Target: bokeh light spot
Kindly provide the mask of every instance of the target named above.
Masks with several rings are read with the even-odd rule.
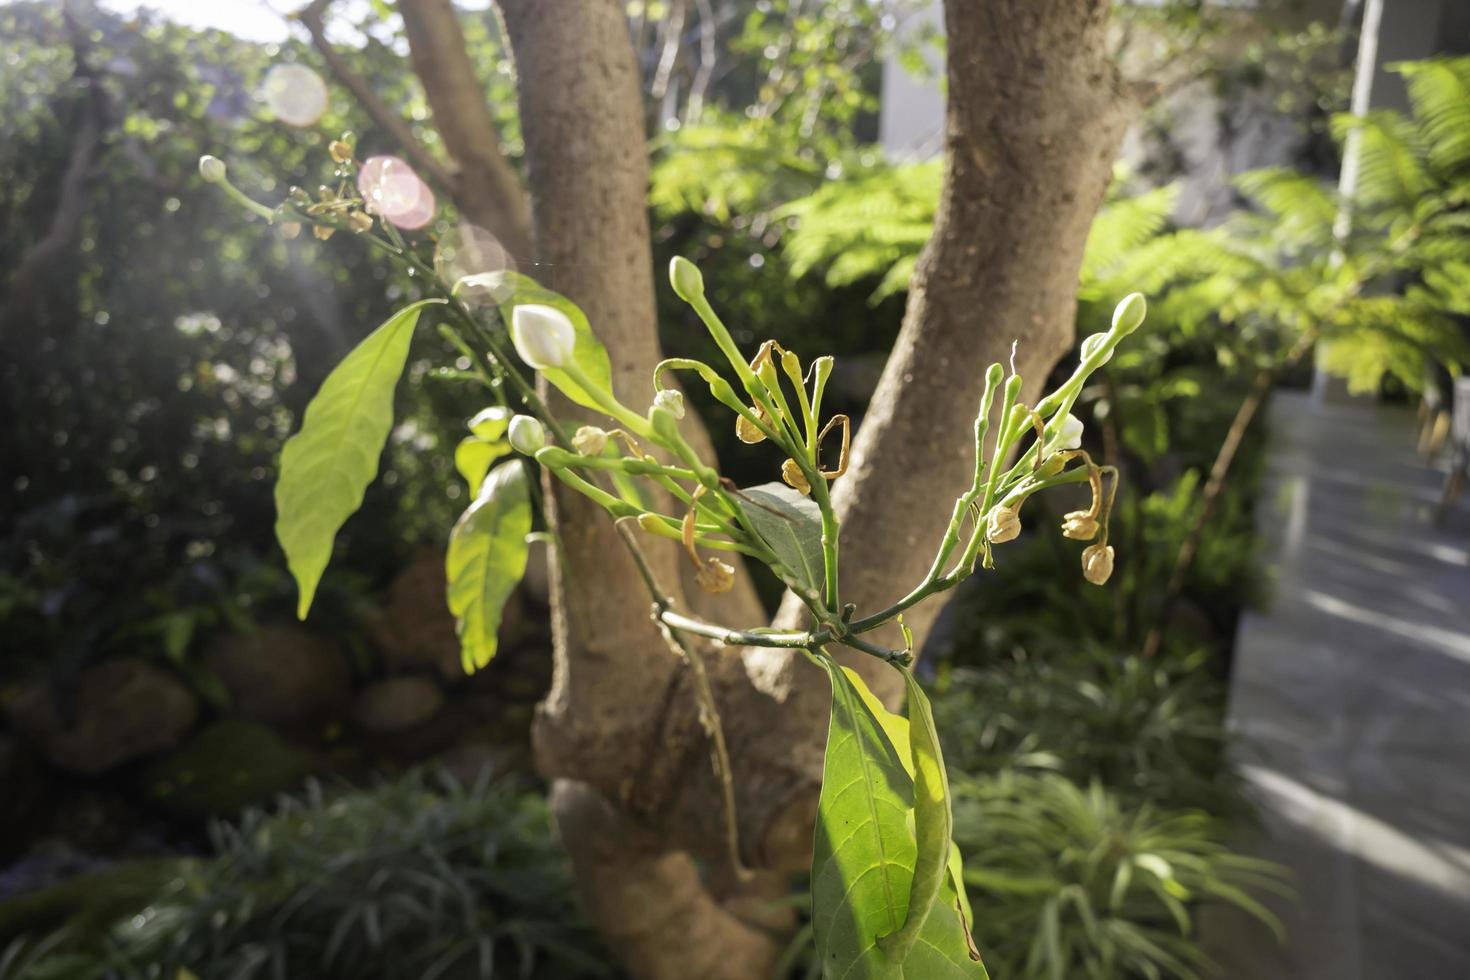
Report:
[[[434,259],[435,272],[442,282],[451,287],[467,276],[515,269],[515,262],[496,237],[484,228],[468,223],[462,223],[441,236],[436,244]]]
[[[283,64],[274,67],[266,74],[262,89],[262,98],[277,119],[291,126],[304,127],[313,125],[325,114],[329,99],[327,87],[321,77],[310,68],[299,64]]]
[[[393,156],[374,156],[365,161],[358,175],[358,188],[368,210],[381,216],[399,228],[410,230],[421,228],[433,219],[435,211],[435,198],[430,189],[407,163]]]

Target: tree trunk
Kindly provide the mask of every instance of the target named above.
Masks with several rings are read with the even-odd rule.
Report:
[[[555,664],[552,690],[538,712],[535,734],[538,765],[556,784],[552,808],[592,916],[623,962],[640,978],[760,977],[780,950],[757,908],[736,913],[752,894],[785,886],[770,876],[736,888],[731,869],[722,869],[730,887],[704,880],[692,856],[678,848],[689,841],[719,862],[722,811],[716,803],[692,821],[680,821],[668,811],[685,772],[710,783],[708,738],[701,726],[686,667],[659,636],[650,619],[651,598],[604,511],[556,484],[547,496],[549,516],[558,535],[558,560],[553,566]],[[538,279],[579,303],[611,355],[614,393],[639,410],[651,399],[651,374],[659,359],[646,201],[648,166],[638,71],[618,0],[585,0],[574,9],[530,0],[503,0],[501,7],[517,64]],[[677,601],[684,601],[678,551],[659,541],[645,548],[653,573]],[[758,622],[760,607],[748,584],[721,599],[724,618]],[[558,417],[596,418],[553,392],[548,399]]]
[[[553,686],[535,725],[538,765],[556,781],[552,807],[594,919],[623,962],[640,978],[766,976],[777,951],[783,917],[761,901],[785,890],[785,873],[808,864],[829,702],[826,678],[793,653],[710,651],[717,697],[734,758],[742,857],[765,872],[741,882],[724,861],[720,797],[687,671],[650,625],[648,596],[605,514],[576,494],[549,493],[559,544],[553,575],[555,662]],[[985,366],[1021,340],[1017,363],[1033,396],[1070,340],[1077,273],[1089,223],[1105,189],[1131,102],[1105,56],[1106,0],[953,0],[947,13],[950,57],[946,187],[934,236],[920,264],[905,325],[855,447],[854,468],[836,487],[845,524],[843,596],[871,612],[922,577],[950,511],[934,494],[964,491],[970,470],[971,429]],[[581,304],[612,356],[615,392],[634,409],[644,407],[658,353],[646,210],[647,158],[637,69],[618,0],[586,0],[573,6],[534,0],[500,0],[518,71],[537,278]],[[676,600],[737,627],[759,623],[759,608],[748,588],[710,605],[682,587],[677,553],[649,546],[648,561]],[[888,676],[861,663],[876,689],[892,695]],[[923,608],[909,618],[923,636],[935,610]],[[559,398],[552,409],[572,420],[587,414]],[[462,123],[434,106],[441,130]]]
[[[1105,193],[1122,136],[1138,105],[1106,53],[1107,0],[957,0],[946,5],[948,93],[945,186],[933,235],[918,264],[903,328],[854,445],[852,467],[835,489],[836,503],[843,524],[841,594],[864,614],[896,600],[925,574],[951,514],[948,493],[959,497],[973,473],[973,423],[988,363],[1009,360],[1012,341],[1018,341],[1015,366],[1026,379],[1025,397],[1035,399],[1055,361],[1071,347],[1080,262],[1091,220]],[[741,671],[752,681],[751,697],[726,713],[746,848],[769,866],[796,869],[808,860],[829,696],[826,679],[799,659],[777,650],[747,651]],[[850,661],[890,704],[902,690],[896,674],[878,661],[861,655]],[[904,616],[920,644],[944,600],[930,599]],[[800,625],[800,609],[788,601],[780,625]]]

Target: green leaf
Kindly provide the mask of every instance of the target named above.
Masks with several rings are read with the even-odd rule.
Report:
[[[476,500],[467,509],[451,531],[446,565],[449,608],[457,619],[464,666],[467,674],[487,665],[496,653],[498,628],[504,603],[524,574],[528,553],[527,536],[531,529],[531,510],[524,465],[517,459],[498,467],[485,479]]]
[[[496,460],[511,452],[511,447],[507,440],[485,441],[472,435],[464,438],[457,446],[454,455],[455,468],[468,484],[471,498],[477,496],[484,478],[490,467]]]
[[[496,442],[504,437],[514,413],[510,409],[500,406],[491,406],[482,410],[469,420],[467,426],[474,436],[486,442]]]
[[[366,488],[376,476],[379,460],[393,423],[393,392],[403,371],[413,330],[424,307],[444,301],[427,299],[398,311],[364,340],[331,372],[307,407],[301,429],[284,445],[275,495],[278,516],[275,529],[299,588],[298,617],[305,619],[321,577],[329,561],[335,536],[346,519],[360,507]]]
[[[508,270],[471,277],[461,281],[456,290],[485,290],[494,298],[508,331],[514,308],[519,305],[538,304],[556,308],[570,319],[575,331],[575,342],[571,357],[582,377],[589,383],[607,391],[612,391],[610,359],[605,348],[593,332],[585,315],[576,304],[560,294],[546,288],[530,277]],[[573,401],[585,407],[604,412],[596,399],[564,370],[549,369],[541,372],[547,380]]]
[[[878,937],[898,930],[905,920],[917,849],[912,827],[914,785],[900,756],[854,676],[823,655],[820,659],[832,682],[833,702],[815,838],[812,875],[813,927],[817,953],[826,978],[905,980],[984,979],[987,975],[983,965],[972,957],[955,890],[946,874],[939,896],[906,958],[897,963],[877,946]]]
[[[800,584],[813,591],[819,591],[825,578],[822,542],[821,512],[817,504],[805,495],[782,483],[773,482],[740,490],[741,508],[751,524],[765,543]]]
[[[899,667],[905,681],[909,716],[910,760],[909,772],[914,783],[914,829],[916,840],[916,855],[907,913],[902,928],[880,938],[880,947],[892,959],[902,962],[916,942],[950,872],[949,854],[952,849],[953,821],[948,783],[937,733],[928,700],[910,671]]]

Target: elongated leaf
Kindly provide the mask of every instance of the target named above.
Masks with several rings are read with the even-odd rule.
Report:
[[[585,315],[576,304],[564,296],[543,286],[530,277],[509,270],[466,277],[456,287],[456,292],[487,292],[494,300],[508,329],[515,306],[537,304],[555,307],[569,318],[575,330],[575,342],[571,358],[589,383],[611,391],[611,365],[606,349],[593,332]],[[542,372],[548,381],[574,402],[602,412],[595,399],[563,370],[549,369]]]
[[[915,779],[914,749],[910,737],[911,724],[909,719],[889,711],[871,692],[859,674],[849,668],[843,667],[844,672],[866,707],[871,712],[892,745],[911,780]],[[964,884],[964,870],[962,857],[958,847],[951,841],[948,851],[947,864],[950,881],[949,886],[954,892],[962,914],[962,920],[967,932],[967,943],[973,945],[968,936],[973,930],[974,916]],[[932,724],[932,718],[926,699],[922,708]],[[946,772],[944,796],[949,798]],[[912,823],[916,830],[917,820],[916,813]],[[911,675],[905,683],[913,683]],[[939,762],[942,769],[942,757]]]
[[[825,579],[820,508],[814,501],[785,484],[772,482],[741,490],[741,506],[750,522],[766,544],[799,582],[815,592],[820,590]]]
[[[506,439],[487,441],[475,436],[466,436],[456,447],[454,458],[456,469],[465,480],[472,498],[478,495],[484,478],[490,467],[495,461],[511,452],[511,447]]]
[[[878,938],[899,929],[905,921],[916,856],[913,820],[913,783],[901,758],[851,675],[823,656],[832,685],[833,702],[815,838],[812,875],[813,927],[817,953],[827,980],[922,980],[985,980],[985,967],[972,957],[960,912],[960,902],[948,877],[910,952],[900,963],[879,949]]]
[[[468,674],[488,664],[496,653],[498,629],[505,601],[525,572],[528,549],[526,538],[531,528],[531,510],[524,465],[516,459],[498,466],[484,481],[478,496],[457,522],[450,535],[446,565],[449,608],[457,619],[464,667]]]
[[[948,783],[937,733],[927,698],[910,671],[900,668],[905,680],[910,727],[910,764],[908,770],[914,783],[914,829],[916,841],[916,855],[907,913],[902,928],[880,938],[880,947],[890,958],[903,961],[916,942],[949,874],[949,853],[952,849],[953,821]]]
[[[321,577],[329,561],[335,536],[345,520],[360,507],[366,489],[377,474],[379,459],[391,429],[394,390],[404,368],[412,333],[423,308],[442,300],[425,300],[400,310],[365,339],[331,372],[307,408],[300,431],[284,445],[275,495],[277,510],[276,532],[299,588],[298,617],[306,617]]]

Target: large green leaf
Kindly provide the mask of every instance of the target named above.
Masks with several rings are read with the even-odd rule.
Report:
[[[819,592],[825,579],[820,508],[810,498],[785,484],[773,482],[740,490],[741,506],[748,520],[766,544],[800,584]]]
[[[277,511],[276,532],[299,588],[298,617],[305,618],[331,555],[334,539],[343,522],[360,507],[366,488],[376,476],[379,460],[393,423],[393,392],[403,371],[413,330],[424,307],[443,300],[425,300],[398,311],[364,340],[331,372],[307,407],[301,429],[283,447],[275,496]]]
[[[952,876],[945,875],[938,897],[908,954],[900,963],[879,949],[878,938],[898,931],[905,922],[917,853],[914,824],[914,784],[903,759],[871,705],[877,705],[858,678],[825,656],[821,658],[832,682],[833,701],[814,845],[812,876],[813,928],[817,952],[828,980],[985,980],[985,968],[972,954]]]
[[[467,674],[488,664],[497,651],[497,635],[504,603],[524,574],[528,553],[527,536],[531,529],[531,510],[524,463],[514,459],[495,468],[483,482],[477,497],[457,522],[450,535],[446,565],[449,608],[457,619],[464,666]]]
[[[575,329],[575,340],[572,357],[581,375],[590,383],[611,392],[611,367],[608,352],[593,332],[585,315],[574,302],[523,274],[506,270],[465,278],[456,286],[456,290],[472,295],[479,292],[487,292],[494,300],[508,329],[516,306],[534,304],[554,307],[567,316]],[[593,396],[563,370],[549,369],[541,372],[547,380],[574,402],[600,412],[604,410]]]

